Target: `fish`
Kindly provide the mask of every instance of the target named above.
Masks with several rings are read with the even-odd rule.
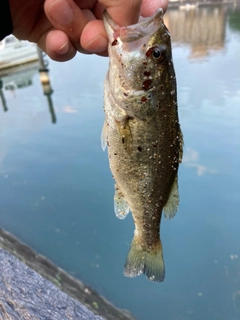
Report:
[[[107,146],[110,167],[115,183],[114,210],[117,217],[123,220],[131,211],[135,226],[134,235],[124,267],[124,276],[133,277],[143,274],[151,281],[162,282],[165,276],[165,270],[162,245],[160,238],[160,225],[162,213],[167,220],[173,218],[177,211],[179,203],[178,180],[178,168],[182,158],[183,150],[183,137],[179,122],[178,112],[176,78],[173,64],[170,34],[163,21],[163,9],[158,9],[152,17],[140,17],[138,24],[121,27],[117,25],[105,10],[103,19],[109,42],[108,50],[109,58],[109,66],[104,85],[104,104],[105,120],[101,136],[101,140],[103,151]]]

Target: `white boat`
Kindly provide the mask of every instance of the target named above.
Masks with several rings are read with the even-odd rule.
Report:
[[[0,70],[0,78],[2,82],[2,85],[3,89],[8,90],[14,90],[30,86],[33,82],[33,77],[38,73],[39,69],[40,66],[38,61],[34,61],[36,62],[31,62],[26,64]]]
[[[31,43],[27,41],[19,40],[12,35],[11,35],[3,39],[0,43],[0,69],[4,69],[34,61],[38,60],[38,55],[37,48],[36,44]]]

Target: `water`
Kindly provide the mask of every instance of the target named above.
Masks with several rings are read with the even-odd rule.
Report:
[[[239,229],[240,181],[240,58],[240,9],[213,6],[196,10],[169,10],[166,22],[172,32],[174,61],[178,82],[179,115],[185,142],[183,164],[179,168],[180,207],[176,217],[170,221],[162,220],[161,231],[166,269],[166,280],[160,284],[150,282],[143,276],[132,279],[123,277],[123,265],[132,239],[134,226],[130,215],[124,220],[116,219],[113,206],[114,185],[108,165],[107,154],[101,151],[100,136],[104,116],[102,108],[103,100],[103,83],[109,60],[100,57],[79,55],[73,60],[63,64],[50,61],[50,76],[54,91],[52,98],[57,124],[52,124],[52,117],[49,112],[47,98],[43,95],[38,74],[33,72],[31,85],[14,91],[3,90],[9,112],[0,109],[0,225],[74,276],[84,281],[119,307],[130,310],[138,319],[205,320],[240,320],[240,234]]]

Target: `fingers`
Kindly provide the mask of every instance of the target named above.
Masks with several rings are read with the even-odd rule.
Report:
[[[73,0],[46,0],[44,9],[47,17],[52,24],[54,28],[63,32],[57,34],[52,32],[46,36],[46,50],[45,50],[50,57],[55,60],[62,61],[68,60],[68,56],[75,56],[76,50],[82,53],[97,53],[101,55],[107,55],[107,49],[108,41],[102,20],[96,20],[95,14],[99,18],[101,18],[104,7],[100,4],[94,6],[95,1],[86,1],[78,2],[82,6],[82,10]],[[61,36],[59,39],[54,39],[56,35]],[[42,42],[44,46],[44,41],[42,41]]]
[[[141,9],[141,15],[145,17],[152,16],[154,13],[158,8],[162,8],[164,12],[166,12],[168,5],[168,0],[143,0],[143,1]]]
[[[166,12],[168,0],[98,0],[46,0],[44,7],[45,13],[49,21],[52,25],[52,29],[48,30],[39,40],[38,45],[53,59],[59,61],[65,61],[71,59],[78,51],[82,53],[96,53],[99,55],[107,55],[107,51],[108,39],[104,27],[102,19],[102,13],[105,7],[115,23],[121,26],[137,23],[140,13],[144,16],[151,16],[160,6]]]
[[[63,62],[71,59],[75,56],[77,51],[76,50],[69,40],[68,36],[63,32],[59,30],[51,30],[46,32],[46,33],[42,35],[38,42],[38,46],[44,51],[47,53],[50,58],[54,60]]]
[[[70,0],[46,0],[44,8],[47,16],[49,20],[55,29],[61,31],[66,34],[69,40],[68,44],[71,48],[70,42],[73,47],[77,50],[81,52],[86,53],[83,49],[80,44],[80,35],[85,26],[90,20],[94,19],[94,15],[88,10],[88,13],[80,9],[74,1]]]
[[[133,24],[138,22],[140,13],[140,10],[142,2],[141,0],[99,0],[100,3],[103,4],[114,21],[114,22],[120,26],[125,26]]]
[[[103,4],[114,21],[114,22],[120,26],[125,26],[133,24],[138,22],[140,14],[144,16],[150,16],[154,14],[157,9],[162,8],[164,12],[167,10],[168,0],[112,0],[99,0],[100,3]]]
[[[97,20],[93,20],[88,23],[85,27],[82,33],[81,38],[81,46],[87,51],[93,52],[103,56],[107,56],[107,52],[108,40],[105,29],[103,23],[103,21]]]

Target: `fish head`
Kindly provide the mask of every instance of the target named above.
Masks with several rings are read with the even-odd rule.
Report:
[[[131,95],[141,96],[141,99],[151,99],[151,104],[153,99],[159,100],[159,93],[156,97],[156,92],[160,90],[164,99],[165,92],[170,92],[175,85],[170,79],[175,80],[175,76],[172,62],[171,43],[170,34],[163,21],[163,9],[158,9],[152,17],[140,18],[138,23],[130,26],[122,27],[116,25],[107,12],[104,12],[104,21],[105,27],[109,40],[109,44],[108,51],[110,59],[110,69],[112,73],[109,75],[114,83],[118,91],[115,95],[120,99],[123,91],[122,97]]]

